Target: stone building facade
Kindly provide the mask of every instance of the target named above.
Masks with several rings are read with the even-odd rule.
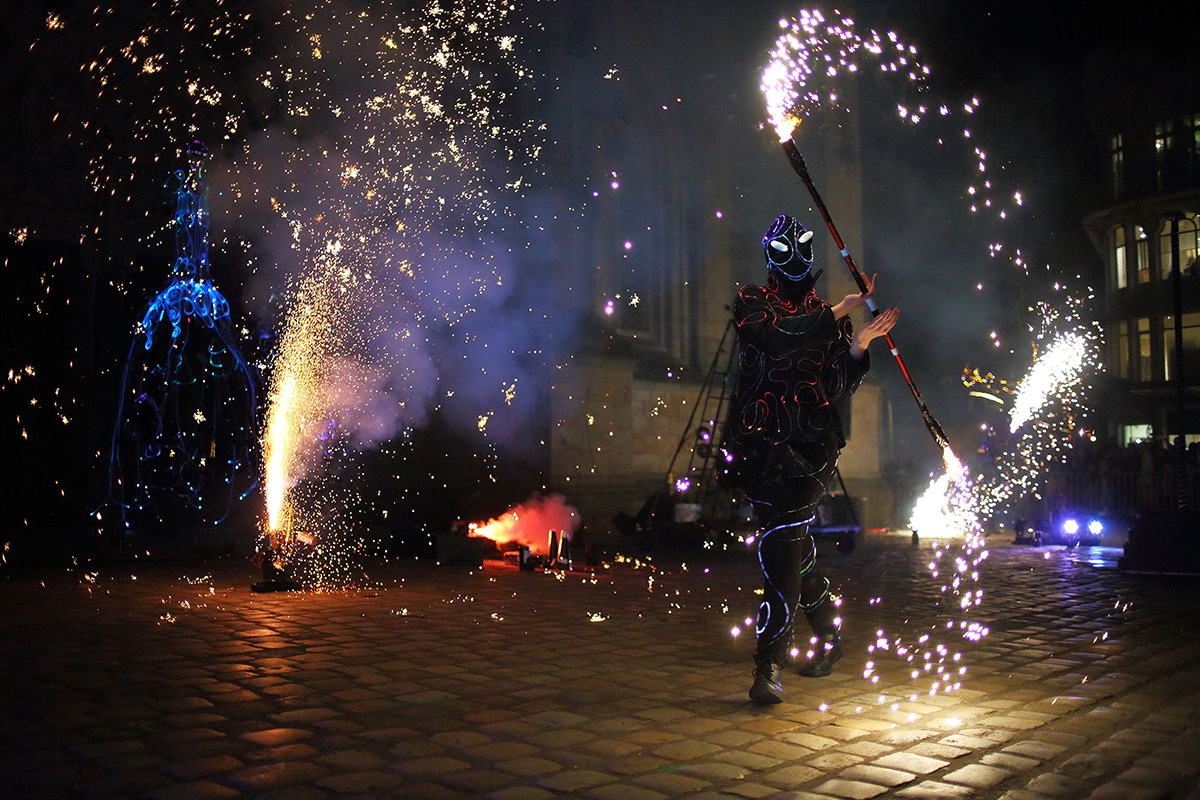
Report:
[[[705,98],[680,80],[704,74],[705,66],[631,58],[619,62],[624,72],[595,91],[585,71],[564,77],[566,97],[588,96],[587,105],[567,103],[559,127],[573,135],[558,144],[556,174],[600,178],[585,212],[587,224],[565,231],[564,293],[586,294],[587,324],[577,353],[551,384],[548,489],[562,493],[579,509],[589,531],[612,534],[617,513],[635,514],[652,494],[667,491],[693,454],[695,428],[720,426],[720,421],[700,418],[710,364],[719,374],[727,367],[729,348],[718,354],[738,287],[767,279],[759,240],[777,213],[791,213],[816,231],[816,266],[825,271],[817,290],[834,301],[857,289],[811,201],[769,131],[755,130],[751,122],[762,117],[761,96],[730,85],[724,76],[706,76]],[[868,527],[892,526],[892,494],[880,469],[890,449],[885,388],[870,377],[854,398],[849,441],[840,466],[850,494],[858,498]],[[842,235],[861,263],[863,247],[860,134],[853,116],[833,124],[806,126],[802,146]],[[617,30],[605,15],[592,11],[567,21],[614,53],[654,46],[653,24],[643,31]],[[738,31],[706,31],[710,48],[735,60]],[[886,352],[880,348],[875,364],[886,370]],[[662,97],[679,100],[677,108],[655,102]]]

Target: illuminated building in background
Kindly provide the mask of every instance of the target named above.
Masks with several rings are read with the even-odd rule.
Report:
[[[1200,442],[1200,268],[1197,264],[1200,215],[1200,73],[1195,44],[1183,50],[1156,45],[1095,53],[1089,63],[1088,111],[1099,152],[1094,168],[1099,189],[1094,207],[1100,207],[1086,218],[1085,226],[1103,265],[1105,298],[1102,315],[1106,336],[1106,378],[1101,384],[1103,399],[1098,398],[1097,434],[1125,447],[1146,443],[1160,448],[1181,435],[1188,444]],[[1175,274],[1172,230],[1177,236],[1179,275]]]

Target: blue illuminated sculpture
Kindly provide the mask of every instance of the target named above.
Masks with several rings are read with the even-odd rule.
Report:
[[[209,211],[202,170],[207,151],[203,143],[194,141],[188,148],[188,168],[172,175],[177,198],[174,224],[176,257],[169,285],[150,302],[136,333],[124,366],[110,461],[109,498],[118,502],[126,530],[185,526],[190,522],[220,523],[255,486],[255,381],[251,369],[240,354],[231,326],[229,304],[209,279],[208,248]]]

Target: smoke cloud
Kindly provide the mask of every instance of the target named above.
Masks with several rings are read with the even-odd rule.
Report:
[[[356,3],[320,3],[311,15],[283,14],[277,51],[265,67],[262,83],[277,95],[279,116],[217,170],[212,179],[214,212],[232,221],[253,242],[254,272],[246,281],[247,294],[263,314],[279,313],[274,383],[290,372],[304,375],[299,415],[307,421],[301,437],[336,434],[354,449],[368,450],[422,425],[437,410],[457,429],[519,450],[529,449],[529,420],[538,402],[536,374],[551,359],[549,343],[563,342],[561,326],[524,296],[515,253],[528,253],[528,237],[515,210],[536,169],[543,133],[515,105],[532,87],[519,45],[527,23],[516,6],[469,0],[450,9],[364,12]],[[299,480],[323,446],[318,436],[294,459],[290,485]]]

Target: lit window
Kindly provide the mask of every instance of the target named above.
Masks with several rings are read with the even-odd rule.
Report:
[[[1193,213],[1186,213],[1178,223],[1179,253],[1179,262],[1183,276],[1195,275],[1197,271],[1196,261],[1198,248],[1197,215]],[[1173,267],[1171,232],[1172,224],[1170,220],[1164,220],[1160,233],[1160,274],[1163,279],[1170,279]]]
[[[1113,344],[1115,350],[1114,354],[1113,363],[1117,365],[1117,377],[1124,379],[1130,379],[1130,324],[1123,320],[1117,322],[1117,335]]]
[[[1121,429],[1121,435],[1122,445],[1126,447],[1151,440],[1153,435],[1153,431],[1151,426],[1147,424],[1138,424],[1136,425],[1123,425]]]
[[[1155,125],[1155,148],[1157,183],[1159,189],[1166,188],[1168,180],[1168,164],[1173,144],[1173,120],[1166,120]]]
[[[1110,150],[1112,173],[1112,185],[1114,198],[1120,199],[1124,193],[1123,139],[1123,134],[1117,134],[1111,137]]]
[[[1200,311],[1183,314],[1182,339],[1182,352],[1185,374],[1194,374],[1198,364],[1200,364]],[[1176,348],[1174,315],[1164,316],[1163,339],[1165,380],[1173,380],[1176,376]]]
[[[1195,114],[1185,115],[1183,119],[1183,128],[1181,132],[1183,139],[1183,147],[1186,153],[1186,159],[1188,163],[1188,169],[1193,179],[1200,171],[1200,112]]]
[[[1117,289],[1126,288],[1128,284],[1127,277],[1126,249],[1125,244],[1125,232],[1123,226],[1118,226],[1113,229],[1114,243],[1114,261],[1116,284]]]
[[[1148,236],[1145,230],[1141,225],[1136,226],[1136,243],[1137,275],[1138,283],[1148,283],[1150,279],[1150,269],[1149,246]]]
[[[1151,340],[1150,322],[1149,318],[1137,318],[1137,327],[1138,381],[1150,381],[1152,377]]]

